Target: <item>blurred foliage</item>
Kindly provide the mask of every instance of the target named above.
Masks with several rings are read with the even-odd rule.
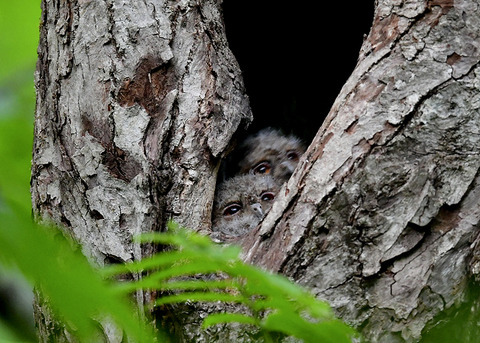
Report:
[[[111,267],[103,271],[105,276],[119,275],[148,272],[141,280],[118,284],[118,290],[126,295],[138,289],[158,290],[163,296],[156,301],[155,306],[161,306],[166,304],[192,302],[221,302],[240,304],[248,310],[244,313],[213,313],[206,317],[203,324],[205,328],[221,323],[236,322],[260,328],[265,342],[271,342],[277,333],[302,339],[304,342],[347,343],[352,341],[355,331],[336,318],[328,304],[318,300],[311,294],[281,275],[273,274],[242,262],[240,258],[240,248],[236,246],[214,244],[209,238],[179,227],[176,223],[170,222],[167,233],[155,233],[140,236],[140,242],[168,245],[171,249],[140,261]]]
[[[153,334],[143,322],[137,319],[134,308],[129,303],[126,296],[119,295],[112,286],[101,278],[99,274],[90,264],[81,251],[80,247],[62,234],[60,230],[35,224],[28,212],[9,203],[8,209],[5,205],[0,211],[0,247],[0,264],[20,271],[31,285],[35,285],[63,323],[68,323],[67,327],[78,336],[81,342],[88,342],[98,334],[98,325],[93,319],[100,321],[105,318],[110,318],[131,337],[137,342],[153,342]],[[8,325],[9,330],[8,335],[16,334],[20,338],[24,339],[22,329],[5,320],[5,316],[0,316],[0,322]],[[7,333],[2,332],[0,323],[0,342]]]
[[[0,210],[2,214],[7,211],[13,214],[12,206],[22,213],[21,215],[30,218],[30,201],[29,186],[31,153],[33,137],[33,122],[35,101],[34,82],[34,72],[36,57],[36,51],[39,33],[40,0],[29,0],[25,1],[0,1],[0,8],[0,155],[2,159],[0,166]],[[33,336],[32,295],[31,286],[27,286],[24,280],[13,272],[4,268],[0,268],[0,341],[18,339],[31,340]],[[0,219],[0,234],[12,229],[2,215]]]
[[[25,1],[0,1],[0,30],[1,34],[0,45],[0,154],[4,162],[0,164],[0,194],[9,201],[13,201],[18,206],[30,206],[29,186],[31,153],[33,133],[33,123],[35,100],[34,84],[33,80],[39,32],[40,6],[40,0],[29,0]]]
[[[0,164],[0,235],[7,233],[16,234],[15,227],[10,226],[5,214],[12,216],[19,216],[29,220],[31,210],[29,188],[31,153],[33,137],[33,124],[35,100],[34,83],[34,71],[36,59],[36,51],[39,34],[40,0],[29,0],[25,1],[0,1],[0,156],[3,160]],[[0,341],[32,340],[34,336],[32,309],[31,303],[33,298],[31,288],[17,272],[0,267]],[[0,251],[5,252],[10,250],[10,246],[2,240]]]
[[[436,343],[440,342],[453,343],[459,342],[464,343],[478,343],[480,339],[480,287],[478,283],[472,279],[468,283],[463,295],[464,297],[463,301],[455,304],[449,308],[439,313],[432,322],[424,331],[420,343]]]
[[[35,62],[39,33],[40,5],[40,0],[24,0],[22,1],[0,1],[0,8],[0,80],[8,76],[26,69],[31,69]]]

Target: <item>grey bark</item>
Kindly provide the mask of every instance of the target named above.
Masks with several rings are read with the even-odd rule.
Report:
[[[480,180],[480,101],[480,3],[476,1],[386,1],[377,1],[372,30],[364,42],[356,68],[339,95],[326,120],[258,231],[253,233],[244,243],[247,261],[281,272],[312,289],[318,297],[329,301],[341,317],[356,326],[370,342],[416,342],[435,322],[436,316],[442,311],[455,308],[465,301],[471,276],[479,273],[478,251],[473,244],[478,244]],[[472,340],[478,338],[478,326]]]
[[[251,113],[238,66],[234,57],[228,48],[221,16],[220,1],[211,0],[197,1],[123,1],[119,0],[87,1],[43,0],[42,5],[42,18],[36,81],[37,101],[31,187],[33,208],[37,218],[48,219],[60,224],[83,244],[86,254],[97,264],[138,260],[153,251],[132,242],[132,236],[142,232],[161,231],[168,219],[198,230],[207,230],[210,224],[211,206],[218,167],[237,129],[251,120]],[[42,332],[46,332],[59,339],[54,332],[63,331],[51,324],[47,310],[43,311],[38,305],[37,324]],[[137,294],[138,305],[151,302],[151,294]],[[43,334],[41,339],[48,342],[49,334]]]
[[[359,329],[370,342],[416,342],[438,319],[437,315],[466,301],[470,277],[480,274],[479,202],[480,132],[480,3],[476,0],[377,0],[372,30],[364,42],[357,65],[294,174],[282,190],[261,226],[242,240],[246,261],[286,274],[331,303],[338,315]],[[32,197],[35,214],[62,224],[85,246],[86,253],[97,264],[138,259],[153,252],[131,243],[132,234],[161,230],[166,220],[171,218],[195,230],[208,230],[214,188],[220,159],[228,152],[232,138],[240,126],[252,118],[238,67],[227,45],[218,1],[44,1],[37,73],[37,104],[32,179]],[[36,321],[47,335],[54,332],[40,307]],[[151,301],[151,294],[138,294],[139,305]],[[185,337],[196,337],[198,333],[184,332]]]

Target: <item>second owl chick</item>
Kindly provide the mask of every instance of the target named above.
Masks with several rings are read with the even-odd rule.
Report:
[[[245,150],[244,158],[239,163],[240,173],[267,174],[271,174],[279,183],[283,183],[289,179],[298,163],[300,157],[305,151],[305,147],[301,141],[296,137],[292,135],[286,136],[279,131],[271,128],[266,128],[247,138],[239,148]]]
[[[240,236],[245,234],[257,226],[271,207],[274,199],[278,191],[279,185],[268,175],[259,175],[248,174],[236,176],[227,180],[220,184],[217,189],[214,204],[212,230],[229,236]]]

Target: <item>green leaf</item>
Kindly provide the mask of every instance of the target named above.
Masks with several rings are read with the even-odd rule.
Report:
[[[196,233],[174,228],[172,232],[164,233],[149,233],[140,235],[134,238],[135,241],[142,243],[153,243],[173,246],[183,251],[195,252],[202,256],[207,256],[211,259],[218,259],[225,262],[238,260],[241,250],[239,246],[221,245],[215,244],[207,237]]]
[[[21,342],[23,337],[22,336],[22,332],[19,331],[19,328],[9,326],[8,324],[3,321],[1,317],[0,318],[0,342],[6,343],[9,342]]]
[[[102,280],[83,255],[79,247],[73,246],[71,241],[67,240],[61,232],[53,228],[47,228],[34,224],[28,215],[11,206],[9,210],[0,210],[0,260],[4,265],[18,268],[32,285],[36,285],[43,295],[47,297],[49,303],[59,319],[65,323],[69,323],[82,341],[88,341],[96,331],[97,327],[91,318],[108,315],[129,334],[136,340],[140,342],[154,337],[151,330],[138,320],[133,314],[132,308],[124,298],[118,296],[108,284]]]
[[[335,318],[328,304],[318,300],[309,292],[280,275],[270,273],[244,263],[239,259],[237,248],[230,250],[227,257],[224,253],[231,246],[219,246],[195,233],[181,229],[178,225],[170,223],[171,232],[167,234],[154,234],[141,238],[147,241],[153,240],[176,247],[180,253],[173,259],[162,265],[162,269],[153,273],[135,284],[141,287],[146,287],[166,291],[192,290],[192,292],[176,293],[159,299],[155,305],[184,302],[214,302],[219,301],[241,303],[257,315],[251,316],[240,314],[213,314],[204,322],[204,328],[215,324],[235,321],[246,324],[255,324],[268,335],[268,332],[278,332],[299,338],[307,342],[350,342],[354,330]],[[199,274],[210,274],[217,272],[230,275],[229,284],[225,285],[223,280],[171,280],[175,278]],[[230,293],[211,291],[228,286]],[[154,269],[155,261],[147,262],[149,268]],[[182,259],[181,255],[189,258]]]
[[[155,269],[162,269],[171,267],[172,265],[184,263],[190,259],[198,257],[196,253],[188,251],[172,251],[154,255],[149,258],[144,259],[140,261],[125,263],[127,264],[119,264],[108,266],[101,270],[101,274],[105,277],[111,277],[119,274],[132,273],[137,273]]]
[[[162,289],[162,285],[169,279],[182,276],[190,276],[198,274],[212,274],[222,270],[223,264],[213,261],[207,262],[204,260],[199,261],[197,260],[182,265],[178,264],[170,268],[160,270],[144,277],[140,280],[133,282],[124,282],[116,286],[117,291],[124,293],[128,293],[140,289],[155,289],[159,290]]]
[[[326,343],[351,343],[354,331],[343,323],[335,320],[317,323],[312,323],[303,319],[299,316],[293,316],[289,313],[277,312],[268,315],[265,321],[262,325],[263,328],[272,331],[280,332],[292,336],[299,338],[308,343],[310,342],[315,343],[319,342]]]
[[[0,32],[2,32],[2,39],[0,39],[0,78],[17,71],[24,68],[29,64],[33,67],[35,65],[36,53],[39,37],[40,9],[40,0],[30,0],[26,1],[0,1]]]

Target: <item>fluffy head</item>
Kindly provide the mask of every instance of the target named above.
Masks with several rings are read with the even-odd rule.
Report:
[[[281,183],[286,182],[293,172],[298,162],[299,158],[305,151],[305,147],[301,141],[296,137],[292,135],[286,136],[279,131],[271,128],[266,128],[247,138],[240,147],[245,150],[245,157],[239,162],[240,173],[269,174]]]
[[[268,175],[259,175],[248,174],[236,176],[227,180],[218,186],[214,202],[213,219],[213,231],[222,233],[231,236],[239,236],[245,234],[257,226],[271,207],[279,188],[276,182]]]

